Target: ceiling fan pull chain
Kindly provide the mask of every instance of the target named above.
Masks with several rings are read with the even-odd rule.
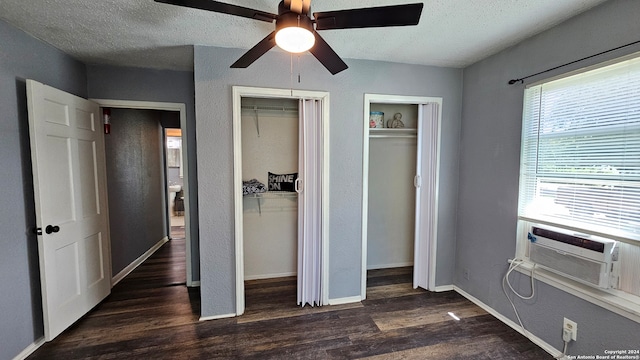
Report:
[[[291,96],[293,96],[293,53],[290,53],[290,86]]]

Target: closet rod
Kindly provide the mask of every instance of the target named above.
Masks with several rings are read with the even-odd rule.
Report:
[[[370,133],[369,138],[411,138],[415,139],[417,138],[417,134],[371,134]]]
[[[298,108],[296,107],[278,106],[267,106],[247,105],[243,105],[242,104],[241,109],[247,110],[260,111],[266,111],[287,112],[298,112]]]
[[[298,107],[286,107],[285,105],[279,106],[267,106],[261,105],[263,106],[255,105],[241,105],[241,110],[249,110],[253,111],[255,124],[256,124],[257,136],[260,137],[259,115],[258,114],[259,111],[283,112],[293,112],[298,113]]]

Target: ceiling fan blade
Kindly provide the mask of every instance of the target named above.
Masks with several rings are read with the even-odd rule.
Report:
[[[275,14],[253,9],[212,0],[155,0],[156,2],[205,10],[232,15],[269,22],[273,22],[278,16]]]
[[[315,41],[315,45],[309,50],[320,62],[326,68],[334,75],[348,68],[346,64],[329,45],[318,33],[314,31]]]
[[[394,26],[402,26],[417,25],[420,19],[423,3],[416,3],[412,4],[365,8],[313,13],[316,24],[316,30],[346,29],[353,28],[385,27]]]
[[[276,45],[275,38],[276,31],[273,31],[257,44],[249,50],[233,64],[232,63],[231,68],[246,68],[267,52]]]

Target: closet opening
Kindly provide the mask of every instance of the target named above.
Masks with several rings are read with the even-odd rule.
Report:
[[[418,287],[428,290],[435,290],[438,207],[438,184],[442,98],[365,94],[364,108],[363,169],[362,265],[361,298],[367,299],[367,286],[404,286],[409,293]]]
[[[298,218],[298,194],[295,189],[298,176],[298,154],[299,112],[297,99],[267,98],[256,98],[246,97],[241,100],[243,207],[243,229],[244,277],[246,293],[246,307],[249,312],[261,302],[277,299],[292,304],[296,301]],[[260,294],[266,292],[270,295],[265,300]]]
[[[329,93],[320,92],[240,87],[233,87],[234,183],[236,274],[236,315],[243,315],[246,306],[252,315],[273,304],[289,304],[294,312],[299,306],[320,306],[328,303],[328,258],[329,148]]]
[[[370,106],[370,120],[382,119],[382,123],[378,122],[375,128],[370,128],[369,140],[368,207],[367,281],[368,287],[386,285],[405,286],[410,290],[413,277],[415,228],[416,189],[414,185],[414,178],[416,174],[418,105],[414,104],[395,104],[373,103]]]

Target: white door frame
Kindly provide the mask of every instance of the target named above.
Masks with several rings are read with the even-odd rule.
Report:
[[[242,186],[242,151],[241,116],[241,97],[300,99],[317,99],[322,101],[323,112],[323,135],[322,196],[322,229],[323,235],[321,240],[322,244],[322,303],[328,304],[328,295],[329,273],[328,269],[329,259],[328,245],[329,225],[329,164],[330,160],[329,143],[329,131],[330,127],[329,120],[329,92],[282,89],[233,86],[232,92],[233,98],[233,141],[234,163],[234,192],[235,222],[234,226],[235,248],[236,280],[236,316],[243,315],[245,307],[244,276],[243,203]]]
[[[433,223],[432,236],[433,241],[428,244],[428,259],[422,259],[428,261],[428,289],[433,291],[437,288],[435,283],[436,267],[437,237],[438,202],[440,162],[442,103],[442,97],[405,96],[400,95],[364,94],[363,139],[363,151],[362,216],[362,251],[361,296],[362,300],[366,300],[367,276],[367,253],[368,231],[368,197],[369,191],[368,187],[369,163],[369,125],[370,103],[398,104],[422,105],[430,103],[438,103],[440,106],[440,113],[438,119],[437,151],[436,168],[436,182],[435,186],[436,192],[434,209],[435,208]]]
[[[158,110],[165,111],[175,111],[179,112],[182,135],[182,155],[184,199],[185,238],[186,254],[186,285],[190,287],[193,286],[199,286],[199,281],[193,282],[191,245],[190,226],[190,208],[188,158],[188,148],[186,111],[186,105],[182,103],[154,102],[103,99],[88,99],[96,103],[101,107],[128,109]]]

